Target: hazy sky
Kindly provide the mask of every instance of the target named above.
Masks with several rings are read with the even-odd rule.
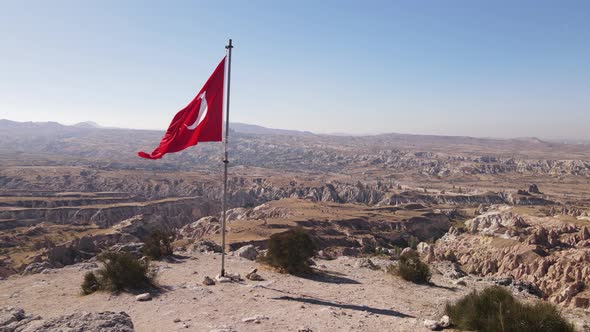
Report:
[[[590,138],[590,1],[495,0],[491,1],[458,0],[406,1],[91,1],[0,1],[0,117],[20,121],[56,121],[69,124],[89,120],[108,126],[165,129],[174,114],[191,100],[223,56],[227,37],[234,40],[231,120],[271,127],[326,132],[370,133],[394,132],[507,137],[521,136]]]

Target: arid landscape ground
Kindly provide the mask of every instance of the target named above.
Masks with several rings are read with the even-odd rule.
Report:
[[[221,179],[221,144],[203,144],[157,161],[142,160],[135,155],[159,140],[162,132],[103,128],[87,124],[66,126],[55,123],[22,123],[0,119],[0,303],[49,320],[78,312],[125,311],[137,331],[425,331],[424,320],[441,318],[445,304],[486,285],[499,284],[514,292],[523,301],[550,301],[582,332],[590,327],[590,145],[548,142],[533,138],[499,139],[391,134],[371,136],[335,136],[276,130],[236,124],[231,132],[228,231],[228,272],[244,275],[256,267],[264,281],[244,281],[203,286],[203,277],[218,274],[220,254],[203,250],[203,244],[220,243]],[[96,255],[105,250],[139,245],[155,228],[174,232],[176,257],[156,263],[160,288],[147,303],[134,300],[136,294],[99,292],[86,296],[79,295],[83,273],[96,268]],[[281,274],[236,253],[251,244],[257,253],[265,251],[269,237],[297,226],[307,229],[320,246],[314,261],[317,273],[307,278]],[[434,272],[431,285],[416,285],[385,273],[387,266],[395,263],[396,251],[415,246]],[[30,330],[42,319],[31,319]]]

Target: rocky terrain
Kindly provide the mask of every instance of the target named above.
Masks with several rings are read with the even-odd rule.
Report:
[[[455,280],[443,275],[450,270],[443,265],[436,268],[431,285],[416,285],[386,274],[381,268],[392,262],[382,259],[372,259],[374,268],[366,264],[366,259],[342,256],[334,260],[316,259],[317,274],[309,279],[273,272],[250,260],[234,256],[228,256],[228,272],[242,275],[242,281],[207,286],[202,284],[204,277],[217,275],[219,268],[219,253],[183,253],[176,261],[158,263],[160,291],[152,291],[151,301],[138,301],[135,294],[124,293],[117,295],[98,293],[86,296],[80,296],[79,282],[88,268],[84,265],[73,265],[67,268],[49,270],[45,273],[4,280],[0,284],[0,301],[5,305],[24,310],[24,316],[41,316],[38,322],[29,323],[32,327],[45,322],[58,322],[74,312],[90,315],[87,327],[109,323],[127,326],[127,314],[136,331],[378,331],[430,331],[423,323],[427,320],[439,320],[445,303],[456,299],[475,289],[481,289],[495,282],[470,276],[462,278],[460,285],[455,285]],[[566,316],[582,330],[584,323],[584,311],[568,309]],[[256,266],[263,280],[256,282],[243,277]],[[524,292],[517,295],[522,301],[535,301],[532,297]],[[29,327],[26,331],[39,331]]]
[[[202,144],[155,162],[136,158],[136,151],[150,148],[162,135],[156,131],[99,128],[92,126],[65,126],[55,123],[20,123],[0,119],[0,279],[2,302],[13,307],[3,309],[0,326],[27,326],[31,331],[47,324],[57,327],[65,320],[95,322],[97,327],[115,320],[120,331],[131,328],[144,331],[155,325],[167,330],[190,328],[196,331],[288,330],[315,331],[350,330],[383,330],[398,325],[402,331],[422,329],[424,319],[439,319],[443,304],[473,289],[495,284],[507,286],[526,300],[545,300],[557,304],[581,328],[589,321],[590,291],[586,288],[590,280],[590,154],[589,145],[552,143],[530,138],[506,140],[393,134],[355,137],[335,136],[234,125],[231,135],[227,250],[237,256],[231,260],[239,274],[259,265],[248,260],[265,248],[269,236],[297,227],[305,227],[318,243],[317,268],[331,277],[325,280],[299,279],[264,270],[260,272],[265,281],[235,283],[212,288],[199,285],[205,274],[213,277],[218,255],[205,252],[220,252],[221,144]],[[172,231],[177,249],[185,258],[177,262],[159,264],[162,288],[150,303],[159,304],[149,309],[130,295],[95,294],[89,297],[77,296],[82,272],[96,268],[95,257],[104,250],[129,251],[140,256],[144,239],[154,230]],[[378,255],[379,267],[395,263],[397,254],[406,247],[415,247],[437,272],[432,286],[414,286],[397,281],[365,260]],[[240,310],[223,314],[232,291],[238,292]],[[45,302],[59,298],[73,307],[48,308]],[[171,317],[179,303],[187,306],[184,317]],[[276,300],[285,305],[285,309],[276,308]],[[302,315],[291,318],[289,309]],[[420,292],[422,298],[416,300],[413,292]],[[61,277],[68,285],[58,284]]]
[[[549,216],[537,216],[528,211],[517,213],[512,206],[492,206],[488,212],[465,222],[466,232],[449,232],[436,243],[436,256],[445,259],[452,251],[453,259],[464,267],[466,272],[476,275],[508,278],[527,282],[539,288],[541,296],[554,303],[569,307],[589,308],[590,302],[589,293],[586,289],[590,279],[590,232],[586,224],[585,213],[573,212],[575,219],[569,222],[560,221],[560,216],[567,215],[568,211],[564,208],[556,217],[554,208],[548,212]]]
[[[340,204],[305,201],[293,198],[267,203],[250,209],[238,208],[228,211],[228,245],[230,249],[236,249],[242,246],[255,243],[257,247],[264,248],[267,240],[271,235],[293,227],[301,227],[307,229],[317,240],[318,249],[322,250],[325,255],[335,257],[342,255],[357,256],[363,254],[372,254],[379,248],[407,247],[409,242],[434,240],[444,235],[451,226],[450,218],[442,212],[433,210],[417,204],[385,208],[375,207],[362,207],[352,204]],[[179,229],[177,239],[195,243],[204,240],[219,242],[220,227],[219,218],[206,217]]]

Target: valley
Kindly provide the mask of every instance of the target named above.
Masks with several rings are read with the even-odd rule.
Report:
[[[467,278],[477,288],[486,283],[497,283],[522,290],[524,295],[552,302],[573,316],[580,327],[590,323],[590,293],[587,288],[590,277],[590,145],[564,144],[532,139],[496,139],[392,134],[371,136],[334,136],[288,131],[267,131],[257,128],[235,126],[231,133],[227,251],[232,253],[247,245],[264,252],[269,236],[297,227],[305,228],[318,244],[317,262],[375,257],[392,263],[402,249],[413,246],[430,265],[440,267],[441,281],[453,287],[458,279]],[[114,248],[138,248],[154,229],[172,232],[177,253],[198,258],[202,247],[221,244],[220,212],[222,187],[221,144],[203,144],[154,162],[136,158],[136,151],[149,148],[161,133],[154,131],[67,126],[54,123],[20,123],[0,119],[0,278],[0,283],[16,283],[23,275],[71,273],[59,271],[92,261],[100,252]]]

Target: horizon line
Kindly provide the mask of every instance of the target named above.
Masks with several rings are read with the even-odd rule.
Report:
[[[396,132],[362,133],[332,132],[315,132],[308,130],[289,129],[268,127],[258,124],[241,122],[236,121],[230,123],[243,125],[260,127],[261,129],[294,132],[304,134],[310,134],[318,136],[362,137],[371,137],[385,135],[429,136],[434,137],[455,137],[481,139],[502,140],[513,140],[534,139],[542,141],[553,142],[557,140],[562,140],[570,142],[586,143],[590,143],[590,139],[580,138],[556,137],[548,137],[526,136],[517,137],[495,136],[481,136],[459,135],[448,135],[440,134],[418,133]],[[152,131],[161,131],[165,132],[166,128],[136,128],[130,127],[104,126],[95,121],[90,120],[72,123],[64,123],[56,121],[18,121],[0,117],[0,121],[7,121],[19,123],[56,123],[63,126],[74,127],[81,124],[88,124],[92,125],[97,129],[139,130]],[[568,145],[567,142],[560,142]]]

